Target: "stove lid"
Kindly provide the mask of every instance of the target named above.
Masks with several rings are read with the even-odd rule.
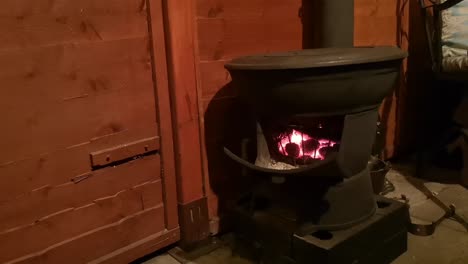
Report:
[[[316,68],[323,67],[330,67],[381,62],[404,59],[408,54],[397,47],[385,46],[387,47],[368,47],[346,48],[328,48],[303,50],[257,55],[240,57],[232,60],[224,66],[230,70],[265,70],[288,69]]]

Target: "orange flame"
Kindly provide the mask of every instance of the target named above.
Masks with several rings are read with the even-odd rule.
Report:
[[[278,146],[280,153],[286,156],[289,156],[288,152],[286,151],[287,145],[291,143],[296,144],[299,149],[299,157],[307,156],[313,159],[324,160],[325,156],[320,153],[320,149],[327,147],[333,147],[337,142],[327,139],[317,139],[318,144],[316,148],[312,149],[305,149],[304,143],[309,140],[316,140],[308,135],[299,131],[293,129],[291,133],[282,137],[279,141]]]

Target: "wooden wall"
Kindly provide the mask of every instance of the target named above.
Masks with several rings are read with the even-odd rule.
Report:
[[[161,152],[101,168],[93,168],[89,154],[105,151],[113,152],[115,147],[121,147],[143,139],[159,150],[161,136],[168,133],[159,131],[160,120],[169,128],[171,123],[157,117],[153,63],[151,48],[146,1],[136,0],[97,1],[39,0],[4,0],[0,12],[0,111],[2,115],[0,137],[0,263],[99,263],[104,262],[125,263],[177,240],[177,217],[175,199],[175,180],[168,171],[161,179]],[[151,1],[160,12],[153,12],[162,22],[161,1]],[[162,100],[168,100],[167,92],[159,94]],[[142,146],[136,153],[145,153]],[[174,232],[168,232],[167,228],[174,228]],[[114,158],[111,153],[107,163]]]
[[[303,4],[300,0],[283,1],[279,0],[196,0],[196,22],[197,30],[196,41],[198,88],[198,94],[201,105],[200,117],[202,132],[202,143],[205,147],[203,156],[204,160],[205,187],[209,202],[209,212],[213,225],[211,230],[216,230],[219,216],[223,214],[222,210],[238,192],[242,190],[239,167],[226,159],[222,152],[222,145],[229,145],[231,140],[237,141],[244,133],[239,125],[246,117],[236,91],[229,86],[230,76],[222,66],[231,58],[243,55],[303,48],[307,37],[313,37],[314,32],[303,32],[300,9]],[[404,49],[406,44],[401,41],[399,27],[406,27],[404,22],[407,17],[407,8],[400,1],[390,0],[355,0],[355,46],[392,45],[401,44]],[[387,99],[382,111],[389,130],[387,141],[387,156],[391,156],[394,150],[396,109],[395,95]]]

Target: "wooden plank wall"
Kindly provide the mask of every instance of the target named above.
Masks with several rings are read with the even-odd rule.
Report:
[[[165,224],[160,158],[159,153],[118,165],[92,171],[89,154],[93,152],[159,135],[155,102],[152,62],[148,30],[146,1],[136,0],[95,1],[91,0],[74,1],[64,0],[4,0],[0,12],[0,112],[3,116],[0,137],[0,263],[83,263],[100,258],[104,262],[103,256],[152,236],[165,241],[175,241],[164,237]]]
[[[224,63],[233,57],[257,53],[279,51],[303,48],[303,29],[299,15],[302,4],[301,0],[282,1],[281,0],[196,0],[196,15],[198,54],[198,60],[197,64],[199,99],[202,105],[201,115],[202,137],[204,147],[205,176],[205,186],[209,202],[209,213],[213,223],[212,231],[216,232],[218,220],[223,208],[235,194],[242,190],[239,167],[226,159],[222,152],[222,146],[229,143],[227,139],[240,138],[243,132],[239,125],[246,117],[242,106],[239,102],[236,91],[229,86],[230,76],[223,67]],[[397,45],[397,8],[401,5],[400,1],[390,0],[355,0],[355,44],[359,46],[382,45]],[[387,146],[393,153],[396,105],[394,98],[389,98],[390,107],[386,110],[390,133],[389,132]],[[305,31],[304,38],[309,35]],[[314,35],[311,31],[309,38]]]

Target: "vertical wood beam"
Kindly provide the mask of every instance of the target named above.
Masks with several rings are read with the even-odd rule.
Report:
[[[163,193],[165,208],[165,214],[166,228],[170,230],[179,226],[178,216],[177,201],[176,171],[174,157],[174,142],[172,126],[173,122],[171,115],[171,110],[167,64],[165,41],[165,36],[163,19],[162,0],[147,0],[147,5],[149,21],[149,27],[151,39],[151,47],[153,75],[153,79],[155,86],[155,92],[157,111],[157,115],[159,124],[161,143],[161,159],[162,171],[161,175],[163,182]]]
[[[164,0],[166,43],[168,58],[169,81],[171,94],[174,124],[176,161],[179,191],[179,203],[188,203],[203,197],[203,184],[200,139],[200,132],[197,93],[196,63],[195,59],[194,30],[195,17],[193,0]]]
[[[164,0],[163,4],[169,83],[171,94],[173,126],[175,141],[175,150],[179,208],[179,215],[181,226],[181,245],[187,248],[208,237],[209,233],[207,202],[205,197],[200,131],[199,100],[198,101],[197,82],[196,33],[195,0]]]

